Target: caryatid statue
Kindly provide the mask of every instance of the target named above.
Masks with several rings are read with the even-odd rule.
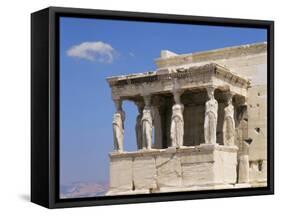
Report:
[[[113,121],[112,123],[113,129],[114,147],[117,152],[122,152],[123,150],[124,131],[124,127],[125,115],[124,111],[122,109],[122,101],[120,100],[115,100],[116,111],[113,116]]]
[[[224,115],[223,132],[223,141],[224,145],[230,146],[234,145],[235,133],[235,129],[234,112],[234,108],[232,104],[232,95],[230,95],[228,96],[227,105],[224,109]]]
[[[113,116],[113,123],[112,121],[113,129],[114,143],[114,147],[117,152],[123,152],[123,144],[124,130],[123,125],[122,116],[121,112],[115,112]]]
[[[176,79],[174,81],[173,94],[175,103],[172,108],[172,112],[171,125],[170,132],[171,142],[173,147],[179,147],[183,146],[184,126],[183,113],[184,107],[182,103],[181,105],[180,97],[182,92],[179,89],[179,85]]]
[[[145,106],[143,110],[142,121],[141,119],[142,133],[142,148],[151,149],[152,147],[152,131],[153,125],[152,120],[152,116],[150,104],[150,97],[148,98],[145,97]]]
[[[216,135],[217,119],[218,107],[218,103],[214,97],[214,89],[213,87],[209,87],[208,89],[207,87],[207,91],[209,99],[206,103],[205,106],[205,113],[204,130],[205,144],[216,144]]]
[[[172,114],[171,129],[170,134],[173,148],[174,147],[179,147],[183,146],[184,127],[183,112],[184,106],[181,104],[174,104],[172,108]]]

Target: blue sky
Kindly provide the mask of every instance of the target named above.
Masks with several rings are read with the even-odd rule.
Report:
[[[167,49],[180,54],[251,43],[266,41],[266,30],[260,29],[192,25],[155,23],[77,18],[60,18],[60,169],[61,185],[82,181],[108,181],[109,171],[109,162],[108,153],[113,150],[112,127],[111,123],[114,110],[114,105],[111,99],[110,89],[105,79],[110,76],[155,70],[154,59],[159,57],[161,50]],[[124,145],[125,150],[132,151],[136,149],[135,133],[134,129],[137,112],[135,105],[129,102],[125,102],[122,106],[126,114]]]

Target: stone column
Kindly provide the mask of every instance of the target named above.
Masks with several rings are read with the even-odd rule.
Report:
[[[136,122],[135,129],[136,136],[137,148],[138,150],[143,148],[142,143],[142,119],[143,115],[144,103],[142,102],[135,102],[136,105],[138,109],[138,113],[139,112],[136,118]]]
[[[116,107],[116,111],[113,116],[113,123],[112,121],[113,131],[114,147],[115,151],[119,152],[123,152],[123,146],[124,132],[124,128],[125,114],[123,110],[122,109],[122,100],[120,99],[114,99],[115,107]]]
[[[153,126],[152,119],[151,100],[151,96],[149,95],[145,95],[144,98],[145,106],[143,110],[143,114],[141,122],[142,124],[142,148],[150,150],[152,147],[152,130]]]
[[[170,130],[171,142],[172,147],[176,147],[179,148],[183,146],[184,128],[184,124],[183,113],[184,107],[182,103],[181,105],[180,97],[182,92],[178,90],[174,90],[173,93],[175,103],[172,108],[171,128]]]
[[[209,100],[206,102],[205,107],[205,112],[204,129],[204,133],[205,143],[203,144],[216,144],[216,133],[217,123],[218,107],[218,103],[214,96],[214,92],[215,88],[211,86],[212,87],[208,87],[207,90]]]
[[[223,132],[223,144],[227,146],[234,146],[235,144],[235,129],[234,112],[234,108],[232,102],[233,93],[228,93],[227,96],[227,104],[225,108],[224,109],[224,113]]]

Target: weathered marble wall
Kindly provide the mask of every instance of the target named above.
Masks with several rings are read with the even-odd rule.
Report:
[[[236,173],[237,159],[237,148],[215,145],[199,145],[201,146],[185,147],[180,149],[172,148],[143,151],[118,153],[112,153],[110,156],[110,188],[107,195],[124,194],[152,193],[157,192],[179,191],[200,190],[226,188],[231,188],[235,187],[237,177]]]

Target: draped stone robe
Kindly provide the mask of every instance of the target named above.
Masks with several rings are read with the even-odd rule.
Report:
[[[144,148],[151,149],[152,145],[152,129],[153,125],[152,124],[152,117],[150,108],[144,108],[143,112],[142,121],[141,119],[142,125],[142,148]]]
[[[205,108],[206,106],[205,114],[204,129],[205,143],[208,144],[215,144],[216,142],[216,135],[217,119],[218,105],[217,101],[213,98],[209,100],[206,103]]]
[[[224,145],[225,145],[229,146],[234,145],[235,133],[235,129],[234,112],[234,108],[232,104],[229,104],[229,105],[225,107],[224,111],[224,115],[223,132],[223,139]]]
[[[124,131],[122,118],[122,114],[120,112],[116,112],[113,117],[113,123],[112,121],[113,128],[114,146],[115,150],[119,152],[122,152],[123,150],[123,143]]]
[[[173,110],[172,117],[171,126],[171,130],[170,134],[173,148],[174,147],[178,147],[183,146],[184,127],[183,112],[183,105],[177,104],[175,105],[174,105],[172,109]]]

